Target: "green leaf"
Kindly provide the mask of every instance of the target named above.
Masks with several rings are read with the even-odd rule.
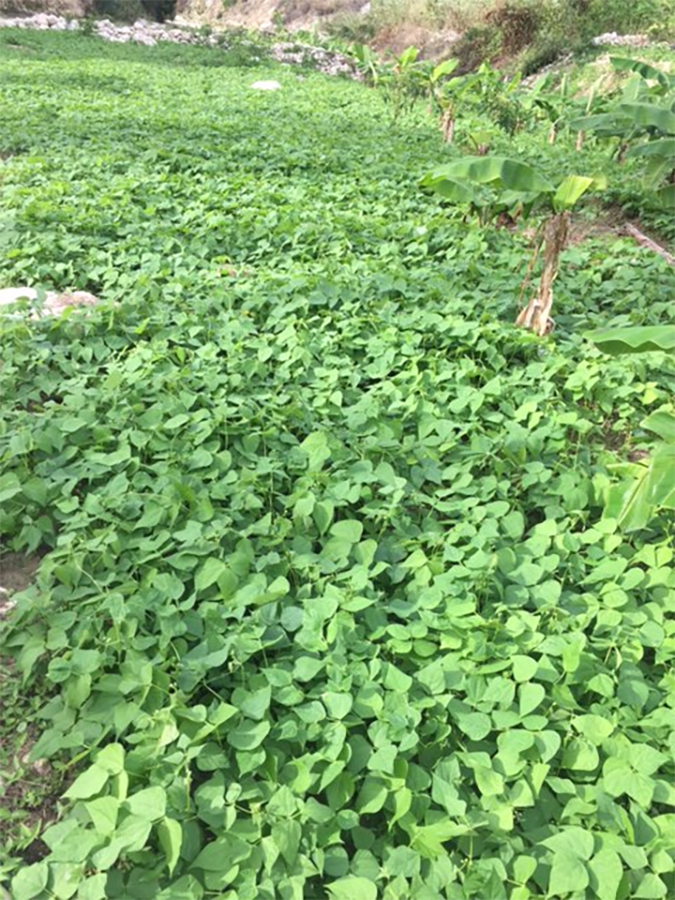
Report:
[[[269,733],[271,727],[269,722],[265,721],[261,722],[255,722],[248,720],[244,720],[237,727],[227,732],[226,738],[228,743],[236,749],[242,751],[251,751],[260,745]]]
[[[666,443],[675,443],[675,415],[667,410],[659,410],[649,416],[641,422],[641,427],[653,432],[663,439]]]
[[[354,544],[360,541],[363,531],[363,526],[359,521],[353,520],[342,520],[335,523],[330,530],[331,535],[341,540],[344,540],[351,544]]]
[[[394,764],[397,757],[397,749],[394,745],[388,744],[377,750],[368,760],[367,766],[370,770],[390,774],[394,774]]]
[[[656,874],[649,873],[645,875],[632,896],[638,900],[660,900],[668,895],[668,888],[662,879]]]
[[[492,796],[502,794],[504,790],[504,784],[503,777],[495,771],[484,766],[477,766],[474,770],[474,774],[478,788],[483,796]]]
[[[539,707],[547,694],[542,684],[534,683],[525,683],[520,686],[518,690],[519,702],[519,713],[521,717],[525,717],[535,709]]]
[[[113,743],[104,747],[96,756],[96,763],[97,767],[104,770],[110,775],[117,775],[124,770],[125,751],[121,744]]]
[[[225,571],[227,567],[223,561],[214,557],[210,557],[203,563],[197,571],[195,578],[195,587],[197,591],[202,592],[206,590],[218,581]]]
[[[228,834],[208,844],[201,850],[191,864],[194,868],[200,868],[207,872],[227,872],[233,866],[249,857],[252,851],[251,845],[233,834]]]
[[[367,777],[364,782],[356,801],[356,809],[362,815],[379,812],[383,807],[386,801],[388,794],[388,790],[385,784],[378,779]]]
[[[328,443],[328,436],[323,432],[316,431],[310,434],[304,439],[300,445],[301,450],[305,453],[308,459],[308,471],[313,472],[321,470],[324,464],[331,457],[331,453]]]
[[[83,799],[87,799],[101,792],[108,780],[109,774],[106,770],[95,764],[82,773],[65,792],[64,797],[76,800]]]
[[[150,821],[155,821],[161,819],[165,816],[166,808],[166,793],[164,789],[158,786],[153,786],[142,790],[126,798],[125,805],[131,814]]]
[[[576,826],[572,826],[560,830],[551,837],[541,841],[542,845],[552,850],[557,854],[563,852],[577,857],[582,860],[589,860],[593,853],[594,843],[594,839],[592,834],[584,829]]]
[[[569,852],[562,851],[554,853],[548,886],[548,895],[557,896],[577,892],[583,892],[588,886],[590,881],[587,866],[583,859]]]
[[[437,184],[447,179],[460,183],[491,184],[503,190],[532,193],[553,192],[553,185],[532,167],[515,159],[493,156],[466,157],[433,170],[422,181],[422,185],[436,188]]]
[[[623,866],[619,855],[611,849],[603,849],[591,859],[588,865],[590,877],[590,886],[597,896],[611,900],[616,900],[623,875]]]
[[[12,900],[31,900],[41,894],[47,885],[49,877],[49,867],[47,862],[43,861],[27,866],[23,866],[17,874],[12,879],[11,885],[12,893]]]
[[[97,832],[102,835],[108,835],[115,831],[120,803],[118,799],[111,796],[99,798],[85,803],[85,807],[91,818],[94,826]]]
[[[22,488],[16,473],[10,472],[0,476],[0,503],[3,503],[20,493],[21,493]]]
[[[609,354],[636,353],[652,351],[664,351],[675,350],[675,328],[669,325],[662,325],[658,326],[639,326],[604,329],[585,333],[585,337],[593,342],[604,352]]]
[[[341,719],[348,715],[351,710],[353,703],[353,699],[351,694],[334,692],[327,692],[321,696],[322,702],[331,718]]]
[[[614,730],[614,725],[606,719],[598,715],[590,714],[576,717],[571,724],[586,738],[592,743],[598,745],[611,735]]]
[[[536,660],[531,657],[519,655],[515,655],[512,659],[513,673],[513,677],[516,682],[525,682],[531,680],[537,672],[538,664]]]
[[[570,175],[561,182],[556,191],[553,198],[553,204],[555,209],[560,212],[571,209],[585,192],[594,185],[594,179],[582,176]]]
[[[413,832],[412,845],[419,853],[427,858],[432,859],[447,855],[444,844],[465,833],[469,830],[468,826],[461,824],[456,824],[446,821],[442,821],[427,826],[415,827]]]
[[[171,876],[174,872],[179,859],[183,840],[183,832],[180,822],[170,818],[164,818],[157,827],[157,833],[160,845],[164,854],[167,868]]]
[[[325,660],[318,659],[305,656],[301,656],[296,659],[293,672],[293,677],[297,680],[304,682],[310,681],[325,667]]]
[[[347,876],[327,885],[327,889],[334,900],[377,900],[378,892],[376,884],[367,878],[356,876]]]
[[[289,866],[293,866],[297,857],[302,833],[302,829],[298,821],[292,820],[276,823],[272,826],[271,833],[272,839],[286,862]]]

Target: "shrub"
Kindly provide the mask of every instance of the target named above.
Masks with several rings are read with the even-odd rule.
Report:
[[[503,52],[511,55],[519,52],[535,40],[541,23],[541,14],[539,9],[531,5],[508,2],[504,6],[498,7],[491,11],[486,17],[487,22],[497,27],[501,33],[501,45]]]
[[[453,55],[460,60],[457,69],[457,74],[463,74],[476,69],[484,62],[491,59],[499,52],[501,40],[499,30],[493,25],[469,29],[452,48]]]
[[[143,16],[144,10],[141,4],[140,0],[95,0],[91,12],[96,16],[109,18],[115,21],[128,22],[132,22]]]

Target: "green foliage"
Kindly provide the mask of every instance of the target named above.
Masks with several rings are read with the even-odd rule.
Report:
[[[536,208],[547,208],[552,212],[559,213],[573,208],[579,199],[591,188],[602,188],[605,180],[582,176],[570,175],[563,179],[556,188],[543,174],[527,164],[511,158],[492,156],[467,157],[434,169],[425,175],[421,181],[421,185],[432,189],[446,199],[459,204],[466,204],[479,213],[483,221],[488,221],[500,212],[507,210],[511,213],[522,212],[527,216]]]
[[[671,409],[663,408],[647,417],[641,424],[641,428],[657,435],[661,440],[653,449],[646,462],[614,466],[624,477],[622,481],[609,489],[606,507],[606,515],[616,520],[625,531],[634,531],[645,528],[660,510],[675,510],[675,415]],[[640,353],[654,351],[671,351],[675,349],[675,329],[671,326],[649,326],[645,327],[607,329],[588,333],[587,337],[603,351],[610,354]]]
[[[643,185],[646,191],[654,191],[657,199],[665,208],[671,208],[675,202],[675,162],[673,151],[675,144],[675,113],[672,108],[675,101],[675,82],[670,75],[640,61],[634,61],[622,58],[613,58],[613,65],[619,71],[632,71],[636,73],[624,90],[621,101],[608,111],[576,119],[569,124],[577,131],[591,131],[604,138],[619,138],[619,151],[628,157],[646,159]]]
[[[559,283],[567,298],[553,339],[544,346],[509,323],[522,252],[512,235],[468,224],[414,184],[439,158],[438,136],[428,123],[403,121],[395,133],[379,94],[352,83],[273,68],[284,90],[265,95],[250,91],[251,71],[204,65],[202,53],[116,47],[74,36],[33,35],[34,57],[3,49],[0,75],[12,89],[2,133],[2,282],[88,288],[105,300],[98,308],[57,319],[3,318],[0,378],[0,532],[3,548],[44,552],[36,584],[23,594],[1,640],[14,674],[0,689],[13,692],[11,730],[21,708],[36,734],[31,757],[48,760],[64,779],[57,821],[39,829],[44,859],[22,859],[18,845],[3,843],[0,878],[14,900],[179,900],[314,900],[619,898],[673,892],[673,558],[670,519],[662,513],[629,538],[600,514],[618,439],[667,403],[675,386],[675,367],[666,357],[655,373],[638,357],[603,358],[576,334],[618,318],[639,326],[667,320],[670,268],[645,253],[630,267],[626,240],[575,247]],[[530,166],[551,186],[559,182],[560,158]],[[524,172],[502,165],[497,178],[519,183]]]
[[[603,352],[615,355],[626,353],[640,353],[650,351],[675,351],[675,333],[670,325],[656,325],[654,326],[611,328],[589,332],[586,337],[598,346]]]

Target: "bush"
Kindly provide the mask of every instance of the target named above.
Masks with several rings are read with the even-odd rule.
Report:
[[[132,22],[140,18],[149,18],[162,23],[175,15],[176,7],[176,0],[94,0],[91,11],[96,16],[109,18],[116,21]]]
[[[459,59],[459,64],[456,70],[456,74],[463,74],[475,70],[484,62],[491,59],[499,53],[501,42],[501,36],[498,28],[493,25],[471,28],[463,34],[461,38],[453,45],[452,52],[455,57]]]
[[[504,6],[498,7],[486,15],[486,22],[497,27],[501,33],[501,46],[504,53],[515,54],[531,44],[536,39],[541,23],[541,11],[534,6],[508,2]]]
[[[535,44],[526,53],[523,58],[520,66],[523,76],[527,76],[537,72],[546,66],[550,65],[570,51],[570,44],[560,37],[551,37]]]
[[[331,37],[349,43],[367,43],[375,37],[376,29],[371,17],[353,13],[344,13],[336,16],[327,23],[326,30]]]
[[[144,12],[140,0],[94,0],[92,8],[92,12],[94,16],[108,18],[115,21],[126,22],[132,22],[143,16]]]

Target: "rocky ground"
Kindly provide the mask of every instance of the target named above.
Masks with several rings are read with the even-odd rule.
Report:
[[[228,47],[228,30],[205,30],[178,26],[174,23],[158,23],[140,19],[130,25],[117,24],[105,18],[92,22],[93,33],[104,40],[123,43],[130,42],[151,46],[163,41],[184,44]],[[319,71],[332,76],[340,75],[356,78],[360,77],[353,61],[342,54],[320,47],[303,43],[283,41],[271,41],[268,50],[270,58],[282,64],[293,65],[312,65]],[[0,27],[9,27],[27,29],[65,31],[78,31],[83,27],[80,21],[49,13],[37,13],[30,16],[0,18]]]

